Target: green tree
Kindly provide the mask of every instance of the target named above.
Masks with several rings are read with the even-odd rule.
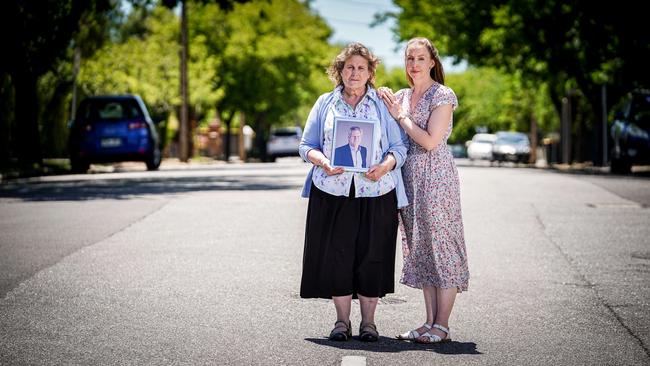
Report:
[[[393,91],[397,91],[401,89],[409,87],[404,68],[394,68],[387,70],[384,65],[380,64],[377,69],[376,76],[376,83],[375,83],[377,87],[384,86],[391,88]]]
[[[490,132],[505,130],[529,131],[531,116],[537,116],[537,123],[541,131],[546,132],[554,131],[557,127],[559,122],[548,93],[543,85],[538,89],[525,88],[520,79],[515,75],[506,74],[495,69],[487,68],[470,68],[463,73],[447,75],[446,82],[457,94],[461,106],[454,114],[454,128],[450,138],[450,142],[460,142],[468,140],[480,129],[485,129]]]
[[[179,85],[178,23],[176,15],[166,7],[158,6],[151,10],[140,30],[137,37],[130,37],[121,42],[110,42],[90,59],[84,60],[79,77],[80,87],[84,95],[129,93],[141,95],[156,117],[165,120],[180,106]],[[189,60],[188,75],[192,90],[190,101],[196,117],[200,118],[217,103],[219,93],[214,86],[219,60],[208,52],[208,41],[203,35],[191,38],[190,43],[193,51]]]
[[[446,75],[446,84],[452,88],[458,96],[461,106],[454,114],[454,127],[450,139],[450,143],[459,143],[470,139],[479,130],[485,130],[492,132],[507,130],[529,131],[531,114],[537,116],[540,132],[550,132],[556,130],[559,122],[548,93],[548,86],[544,85],[534,89],[524,87],[520,77],[502,72],[495,68],[485,67],[478,68],[472,67],[461,73],[451,73]],[[377,86],[389,86],[394,91],[404,88],[408,88],[404,68],[394,68],[387,72],[380,66],[377,73]]]
[[[57,61],[65,57],[74,36],[80,28],[81,21],[86,13],[96,17],[101,17],[113,10],[114,4],[108,0],[81,1],[77,0],[52,0],[36,2],[10,0],[0,4],[0,32],[5,54],[10,56],[0,58],[0,73],[6,81],[7,75],[12,86],[12,91],[3,91],[12,95],[14,102],[13,106],[15,123],[8,151],[23,165],[41,164],[42,156],[41,141],[38,116],[39,106],[38,79],[48,71],[56,69]],[[6,162],[8,157],[4,156],[2,160]]]
[[[49,71],[39,78],[38,83],[39,111],[38,118],[44,157],[67,157],[68,123],[73,114],[72,109],[77,107],[73,95],[75,89],[76,77],[74,60],[77,56],[80,60],[92,56],[110,37],[110,30],[119,22],[120,14],[116,8],[100,15],[86,11],[80,20],[79,30],[74,34],[72,42],[63,56],[55,62]]]
[[[528,88],[547,83],[553,101],[558,111],[569,86],[575,86],[585,97],[591,113],[584,117],[593,120],[599,116],[601,88],[606,84],[609,95],[608,101],[610,106],[629,90],[650,85],[650,74],[644,71],[650,56],[649,33],[644,29],[645,17],[642,3],[627,1],[613,5],[606,3],[581,1],[501,0],[476,1],[466,0],[448,1],[396,0],[396,4],[403,10],[398,14],[387,14],[398,19],[398,35],[404,40],[419,35],[430,37],[444,54],[467,60],[471,64],[497,67],[511,73],[520,73],[523,82]]]
[[[265,143],[271,125],[279,124],[301,105],[308,102],[313,103],[315,91],[312,77],[315,70],[323,72],[330,60],[326,58],[332,53],[327,41],[331,31],[323,20],[311,12],[307,5],[294,0],[272,0],[237,4],[227,18],[228,43],[223,54],[223,62],[219,71],[220,77],[219,86],[223,88],[224,96],[219,105],[220,111],[239,111],[245,114],[247,121],[256,132],[256,152],[263,158],[267,157]]]
[[[192,134],[189,125],[189,110],[188,69],[187,62],[189,50],[188,32],[188,18],[187,14],[188,4],[188,0],[161,0],[162,4],[170,9],[175,7],[180,4],[181,8],[181,15],[180,44],[181,48],[180,77],[181,104],[180,109],[180,157],[182,161],[187,161],[190,156],[189,141]],[[229,10],[232,6],[233,0],[213,0],[221,8]]]

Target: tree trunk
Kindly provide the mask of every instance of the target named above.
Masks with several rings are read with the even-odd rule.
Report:
[[[608,116],[607,99],[607,89],[606,85],[602,85],[601,92],[601,117],[600,119],[601,123],[600,134],[599,139],[601,147],[600,151],[600,166],[606,166],[608,162],[608,145],[609,141],[608,136],[608,121],[607,114]]]
[[[179,132],[180,161],[187,162],[189,159],[189,150],[188,107],[188,90],[187,69],[188,47],[188,30],[187,19],[186,0],[181,1],[181,53],[180,62],[181,86],[180,84],[181,92],[180,127]]]
[[[266,144],[268,133],[269,126],[267,124],[266,117],[265,113],[261,113],[256,115],[255,119],[256,123],[257,132],[255,136],[255,144],[259,153],[259,158],[263,161],[267,161],[267,153]]]
[[[592,121],[591,128],[592,132],[591,139],[585,142],[593,146],[590,152],[589,157],[595,166],[605,166],[607,163],[607,159],[604,155],[607,148],[607,117],[606,113],[607,109],[605,103],[603,86],[592,89],[587,96],[588,107],[591,115],[588,118]]]
[[[530,136],[531,148],[529,162],[535,164],[537,159],[538,137],[538,126],[535,114],[533,112],[530,117]]]
[[[67,79],[60,80],[54,87],[55,91],[52,93],[52,97],[47,101],[41,99],[40,101],[44,107],[39,115],[41,140],[42,142],[41,150],[44,157],[64,157],[68,155],[68,138],[67,119],[63,117],[69,116],[70,110],[70,106],[66,101],[73,88],[73,82]]]
[[[14,97],[15,93],[9,74],[0,71],[0,167],[8,166],[13,153],[12,144],[14,131],[12,127],[15,120],[15,101]]]
[[[561,160],[560,160],[562,164],[572,164],[572,137],[572,126],[573,122],[571,109],[571,97],[570,93],[567,93],[567,96],[562,99],[562,112],[560,133],[561,145],[561,152],[562,156]]]
[[[223,144],[224,148],[224,160],[228,163],[231,146],[231,130],[230,132],[231,123],[233,119],[235,113],[231,112],[228,117],[229,118],[223,119],[225,118],[220,118],[223,123],[225,124],[225,128],[226,132],[224,136],[225,140]]]
[[[16,120],[15,126],[16,130],[14,145],[16,148],[16,156],[20,164],[26,166],[31,166],[34,164],[42,165],[41,146],[41,142],[38,121],[37,77],[28,72],[17,74],[13,77],[15,90]]]

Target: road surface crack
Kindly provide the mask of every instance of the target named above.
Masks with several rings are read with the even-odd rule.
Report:
[[[587,287],[592,289],[596,297],[599,301],[613,316],[619,323],[638,343],[645,352],[646,356],[650,357],[650,350],[640,337],[628,326],[627,326],[623,320],[614,309],[617,305],[610,305],[603,297],[598,290],[597,286],[588,279],[571,257],[547,231],[547,228],[541,217],[540,212],[534,204],[531,204],[535,213],[535,217],[537,221],[542,228],[542,233],[559,252],[572,269],[576,272],[580,279],[584,283],[583,287]]]

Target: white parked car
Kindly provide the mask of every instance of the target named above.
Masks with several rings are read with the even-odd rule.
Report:
[[[530,142],[527,134],[519,132],[500,131],[496,133],[497,138],[493,145],[492,155],[494,160],[498,162],[507,161],[525,163],[529,162],[531,149]]]
[[[267,143],[267,154],[270,161],[275,161],[276,157],[295,156],[299,156],[299,146],[302,135],[302,131],[300,127],[280,127],[276,128],[272,128],[269,139]]]
[[[469,159],[473,160],[477,159],[492,160],[492,151],[493,145],[496,139],[496,135],[492,134],[482,133],[478,133],[473,136],[472,140],[468,143],[467,154]]]

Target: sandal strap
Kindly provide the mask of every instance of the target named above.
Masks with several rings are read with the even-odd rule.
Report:
[[[334,329],[332,330],[331,334],[338,333],[346,333],[350,331],[351,327],[351,323],[349,320],[346,324],[346,322],[341,320],[337,320],[334,325]]]
[[[342,320],[337,320],[334,325],[335,325],[335,328],[337,328],[339,327],[338,324],[341,323],[347,328],[350,328],[351,326],[351,322],[349,320],[346,322]]]
[[[404,338],[413,339],[419,338],[420,336],[419,332],[416,330],[410,330],[405,336]]]
[[[427,341],[426,343],[437,343],[442,341],[442,338],[439,336],[435,334],[432,334],[428,332],[423,333],[420,337],[423,337],[428,340]]]
[[[420,337],[420,333],[416,330],[418,329],[415,329],[401,334],[396,337],[399,339],[404,339],[411,340],[416,339]]]
[[[400,339],[414,340],[427,333],[429,332],[427,331],[432,329],[432,326],[426,323],[425,323],[421,326],[426,329],[428,330],[426,331],[421,334],[418,332],[418,329],[411,330],[405,333],[398,335],[397,338]]]
[[[450,331],[449,329],[445,327],[438,324],[433,324],[432,328],[434,328],[440,330],[448,335],[449,335]],[[428,328],[431,329],[431,328],[432,327]]]
[[[345,340],[347,340],[351,335],[351,323],[350,321],[346,322],[341,320],[337,320],[335,323],[335,326],[330,333],[330,337],[341,334],[345,336]]]
[[[368,323],[364,324],[360,324],[360,326],[359,331],[360,335],[369,334],[376,336],[378,336],[378,332],[377,329],[376,324],[372,323]]]

